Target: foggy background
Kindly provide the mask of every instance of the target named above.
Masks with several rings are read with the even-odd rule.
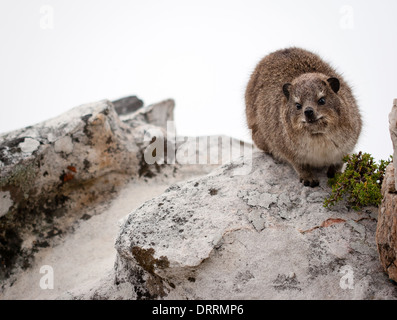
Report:
[[[290,46],[299,46],[318,53],[341,73],[353,88],[364,119],[364,127],[357,149],[373,154],[376,159],[385,159],[393,152],[388,129],[388,116],[397,93],[397,0],[363,1],[288,1],[260,1],[248,0],[240,1],[124,0],[50,0],[46,1],[28,0],[0,0],[0,133],[31,125],[56,116],[78,105],[104,99],[115,100],[128,95],[137,95],[146,105],[170,98],[176,100],[175,119],[178,134],[191,136],[225,134],[251,142],[246,126],[244,110],[244,91],[250,75],[259,60],[271,51]]]

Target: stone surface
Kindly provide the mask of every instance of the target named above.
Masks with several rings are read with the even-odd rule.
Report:
[[[138,177],[142,169],[144,146],[139,140],[139,135],[130,123],[144,131],[157,128],[157,123],[164,123],[172,119],[173,101],[169,100],[147,107],[142,107],[136,115],[137,119],[130,116],[126,122],[122,121],[116,112],[113,104],[108,100],[79,106],[60,116],[33,126],[0,135],[0,280],[9,275],[14,265],[28,267],[31,255],[41,247],[48,247],[51,235],[64,232],[83,215],[85,208],[108,200],[131,178]],[[36,241],[29,241],[26,247],[24,239],[33,235]],[[146,166],[146,171],[152,171],[153,166]],[[164,108],[163,105],[172,105],[172,108]]]
[[[145,201],[149,200],[161,194],[173,183],[202,174],[202,172],[195,172],[178,170],[173,175],[171,168],[165,168],[157,175],[150,179],[142,177],[131,181],[113,198],[102,205],[97,205],[87,210],[82,218],[74,224],[72,231],[57,238],[53,238],[50,246],[41,249],[35,255],[31,265],[28,269],[15,273],[8,279],[0,283],[0,300],[40,300],[55,299],[69,290],[84,286],[88,286],[94,281],[103,278],[109,270],[113,268],[116,253],[114,243],[121,222],[129,212],[138,207]],[[43,265],[52,266],[54,273],[54,288],[50,290],[44,290],[38,285],[42,275],[39,271]]]
[[[0,217],[1,217],[8,213],[13,204],[13,202],[11,199],[10,193],[8,191],[4,192],[0,191]]]
[[[397,192],[397,179],[395,179],[395,174],[397,167],[397,161],[393,161],[387,168],[382,185],[382,193],[383,199],[378,211],[378,222],[376,234],[376,241],[380,260],[385,271],[393,281],[397,281]],[[389,116],[389,129],[394,151],[393,159],[397,159],[397,99],[394,99],[393,106]]]
[[[392,163],[387,168],[385,178],[382,187],[382,191],[383,199],[378,211],[378,222],[376,234],[376,241],[380,260],[384,270],[392,280],[397,282],[397,194],[395,188],[395,169]]]
[[[86,299],[348,299],[397,299],[397,287],[388,280],[379,262],[375,240],[376,220],[376,208],[369,207],[360,212],[350,210],[343,202],[331,210],[323,208],[323,199],[331,192],[326,185],[326,177],[321,178],[320,187],[308,188],[302,186],[289,166],[277,162],[256,150],[250,161],[239,159],[214,170],[207,176],[176,184],[167,189],[165,193],[145,203],[130,214],[121,227],[116,243],[117,256],[113,272],[89,288],[76,289],[63,298]],[[253,164],[251,170],[242,170],[249,163]]]
[[[240,154],[242,146],[252,148],[252,145],[227,137],[177,137],[173,122],[174,100],[166,100],[157,104],[141,107],[134,113],[121,116],[117,114],[113,103],[106,100],[80,106],[60,116],[36,125],[4,134],[0,137],[0,281],[8,277],[8,283],[12,283],[18,272],[32,268],[37,251],[53,247],[74,230],[80,221],[90,219],[92,212],[98,212],[120,193],[128,182],[141,180],[148,182],[159,175],[163,177],[162,184],[166,184],[176,178],[191,177],[208,173],[214,168]],[[131,103],[131,96],[114,103],[121,105]],[[156,153],[156,157],[151,159],[152,153]]]
[[[393,159],[397,159],[397,99],[394,99],[393,104],[392,110],[389,114],[389,129],[393,147],[394,152],[393,153]],[[397,161],[395,161],[394,164],[394,168],[397,169]],[[397,190],[397,181],[395,181],[395,190]]]
[[[330,192],[325,175],[321,177],[319,188],[307,188],[300,185],[292,168],[256,150],[252,154],[252,145],[224,136],[198,137],[179,137],[173,123],[174,100],[139,108],[135,112],[119,116],[111,102],[105,100],[76,108],[61,116],[37,125],[0,136],[0,278],[8,276],[14,264],[23,269],[29,268],[32,254],[42,248],[51,248],[51,237],[66,235],[77,220],[84,221],[97,211],[95,205],[105,205],[127,182],[137,176],[146,181],[160,173],[166,177],[185,172],[208,172],[208,175],[171,185],[164,193],[140,205],[122,221],[115,245],[117,252],[114,268],[98,281],[66,291],[58,298],[65,299],[397,299],[397,287],[388,279],[395,279],[396,265],[396,191],[393,164],[388,167],[382,189],[384,200],[378,214],[376,208],[368,207],[359,212],[353,211],[343,201],[331,209],[323,208],[323,200]],[[82,243],[84,253],[91,249]],[[123,203],[128,200],[129,195],[123,195]]]
[[[380,260],[384,269],[392,280],[397,281],[397,195],[394,188],[394,174],[395,170],[392,164],[387,167],[386,176],[386,181],[392,179],[393,183],[383,183],[382,192],[383,198],[382,203],[379,208],[378,223],[376,234],[376,241],[378,248]]]
[[[40,142],[35,139],[27,138],[25,138],[24,141],[19,144],[19,147],[23,153],[32,153],[38,149],[40,145]]]
[[[122,115],[126,115],[134,112],[143,107],[143,101],[138,98],[135,96],[130,96],[112,102],[114,106],[117,113],[117,114]]]
[[[170,99],[154,104],[139,109],[131,114],[119,116],[121,120],[129,125],[129,126],[134,128],[143,124],[144,123],[149,124],[160,127],[167,130],[167,122],[174,120],[173,112],[175,107],[175,103],[173,99]]]

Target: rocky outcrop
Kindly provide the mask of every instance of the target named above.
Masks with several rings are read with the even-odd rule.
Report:
[[[392,142],[394,152],[393,153],[393,159],[397,159],[397,99],[394,99],[393,104],[392,110],[389,114],[389,130]],[[394,161],[393,164],[395,169],[397,169],[397,161]],[[395,190],[397,190],[397,181],[395,181]]]
[[[379,257],[382,265],[389,278],[397,282],[397,196],[395,186],[395,169],[392,163],[387,168],[385,178],[382,187],[382,193],[383,199],[379,208],[377,229],[376,236],[376,241],[379,253]]]
[[[395,99],[392,110],[389,116],[389,127],[394,150],[393,158],[394,160],[387,168],[384,180],[382,186],[382,193],[383,199],[379,208],[378,223],[376,235],[376,241],[379,253],[380,260],[385,271],[393,281],[397,281],[397,191],[397,181],[395,177],[397,162],[395,159],[397,159],[397,99]]]
[[[43,247],[53,247],[59,239],[74,228],[80,221],[89,219],[97,207],[101,208],[110,202],[129,181],[140,178],[146,181],[161,173],[164,182],[174,178],[190,177],[206,173],[240,153],[241,146],[248,148],[253,146],[227,137],[177,137],[173,121],[174,101],[170,99],[159,103],[143,107],[143,102],[134,96],[111,102],[106,100],[80,106],[54,119],[0,136],[0,280],[9,277],[15,268],[27,269],[31,264],[34,254]]]
[[[140,176],[144,181],[160,173],[165,176],[195,167],[201,167],[200,173],[209,172],[206,176],[192,179],[172,185],[161,195],[142,204],[122,221],[115,245],[117,253],[113,270],[98,282],[66,292],[59,298],[68,299],[397,299],[397,286],[390,281],[384,271],[393,279],[396,266],[395,182],[393,164],[388,167],[382,190],[384,198],[381,208],[368,207],[357,213],[342,201],[331,209],[324,208],[323,201],[330,193],[326,176],[321,176],[319,188],[306,188],[301,185],[292,168],[238,140],[222,136],[198,137],[179,137],[173,123],[174,100],[166,100],[158,104],[142,107],[137,99],[129,97],[113,103],[106,100],[78,107],[61,116],[38,125],[2,135],[0,142],[0,280],[9,275],[14,265],[27,269],[33,253],[43,247],[52,246],[51,239],[69,231],[75,221],[88,219],[85,208],[107,202],[128,181]]]
[[[330,210],[323,207],[323,201],[330,191],[326,184],[326,177],[321,178],[320,187],[312,188],[302,187],[291,168],[256,150],[250,160],[241,158],[212,171],[209,175],[171,186],[164,194],[145,203],[127,217],[121,228],[116,242],[117,256],[113,273],[92,287],[69,292],[68,298],[89,299],[393,299],[397,298],[397,288],[389,282],[379,263],[375,238],[377,211],[372,206],[358,213],[342,203]]]
[[[130,110],[136,110],[132,115],[124,114],[128,121],[122,121],[118,115],[112,102],[106,100],[77,107],[58,117],[33,126],[5,134],[0,137],[0,279],[9,275],[14,265],[18,265],[24,268],[28,266],[31,255],[41,247],[49,246],[49,239],[64,232],[78,219],[84,215],[84,209],[99,202],[107,201],[123,185],[132,178],[137,177],[142,172],[143,154],[142,144],[137,135],[137,129],[149,132],[172,118],[173,100],[145,107],[139,107],[141,101],[130,97],[115,102],[119,112],[126,113]],[[145,166],[145,172],[155,170],[154,166]]]

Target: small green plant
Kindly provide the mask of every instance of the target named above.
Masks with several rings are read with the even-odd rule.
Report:
[[[343,158],[343,162],[347,164],[344,172],[336,174],[334,178],[329,179],[328,184],[333,188],[330,196],[324,200],[324,207],[329,208],[344,198],[352,205],[353,209],[358,210],[364,206],[373,205],[378,206],[381,202],[382,198],[381,189],[382,183],[387,165],[391,162],[392,158],[391,155],[388,160],[381,160],[378,165],[370,154],[359,152],[359,153],[346,156]]]

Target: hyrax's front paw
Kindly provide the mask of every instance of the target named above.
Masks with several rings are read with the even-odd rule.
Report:
[[[329,166],[327,173],[327,177],[330,178],[334,178],[336,174],[341,172],[342,164],[337,164]]]
[[[312,168],[308,165],[300,164],[302,165],[295,165],[294,167],[300,178],[300,182],[301,182],[306,186],[314,188],[314,187],[319,186],[319,180],[317,180],[317,178],[313,173]]]
[[[319,181],[314,179],[308,179],[300,178],[300,183],[301,181],[304,185],[305,186],[311,187],[313,188],[319,186]]]

